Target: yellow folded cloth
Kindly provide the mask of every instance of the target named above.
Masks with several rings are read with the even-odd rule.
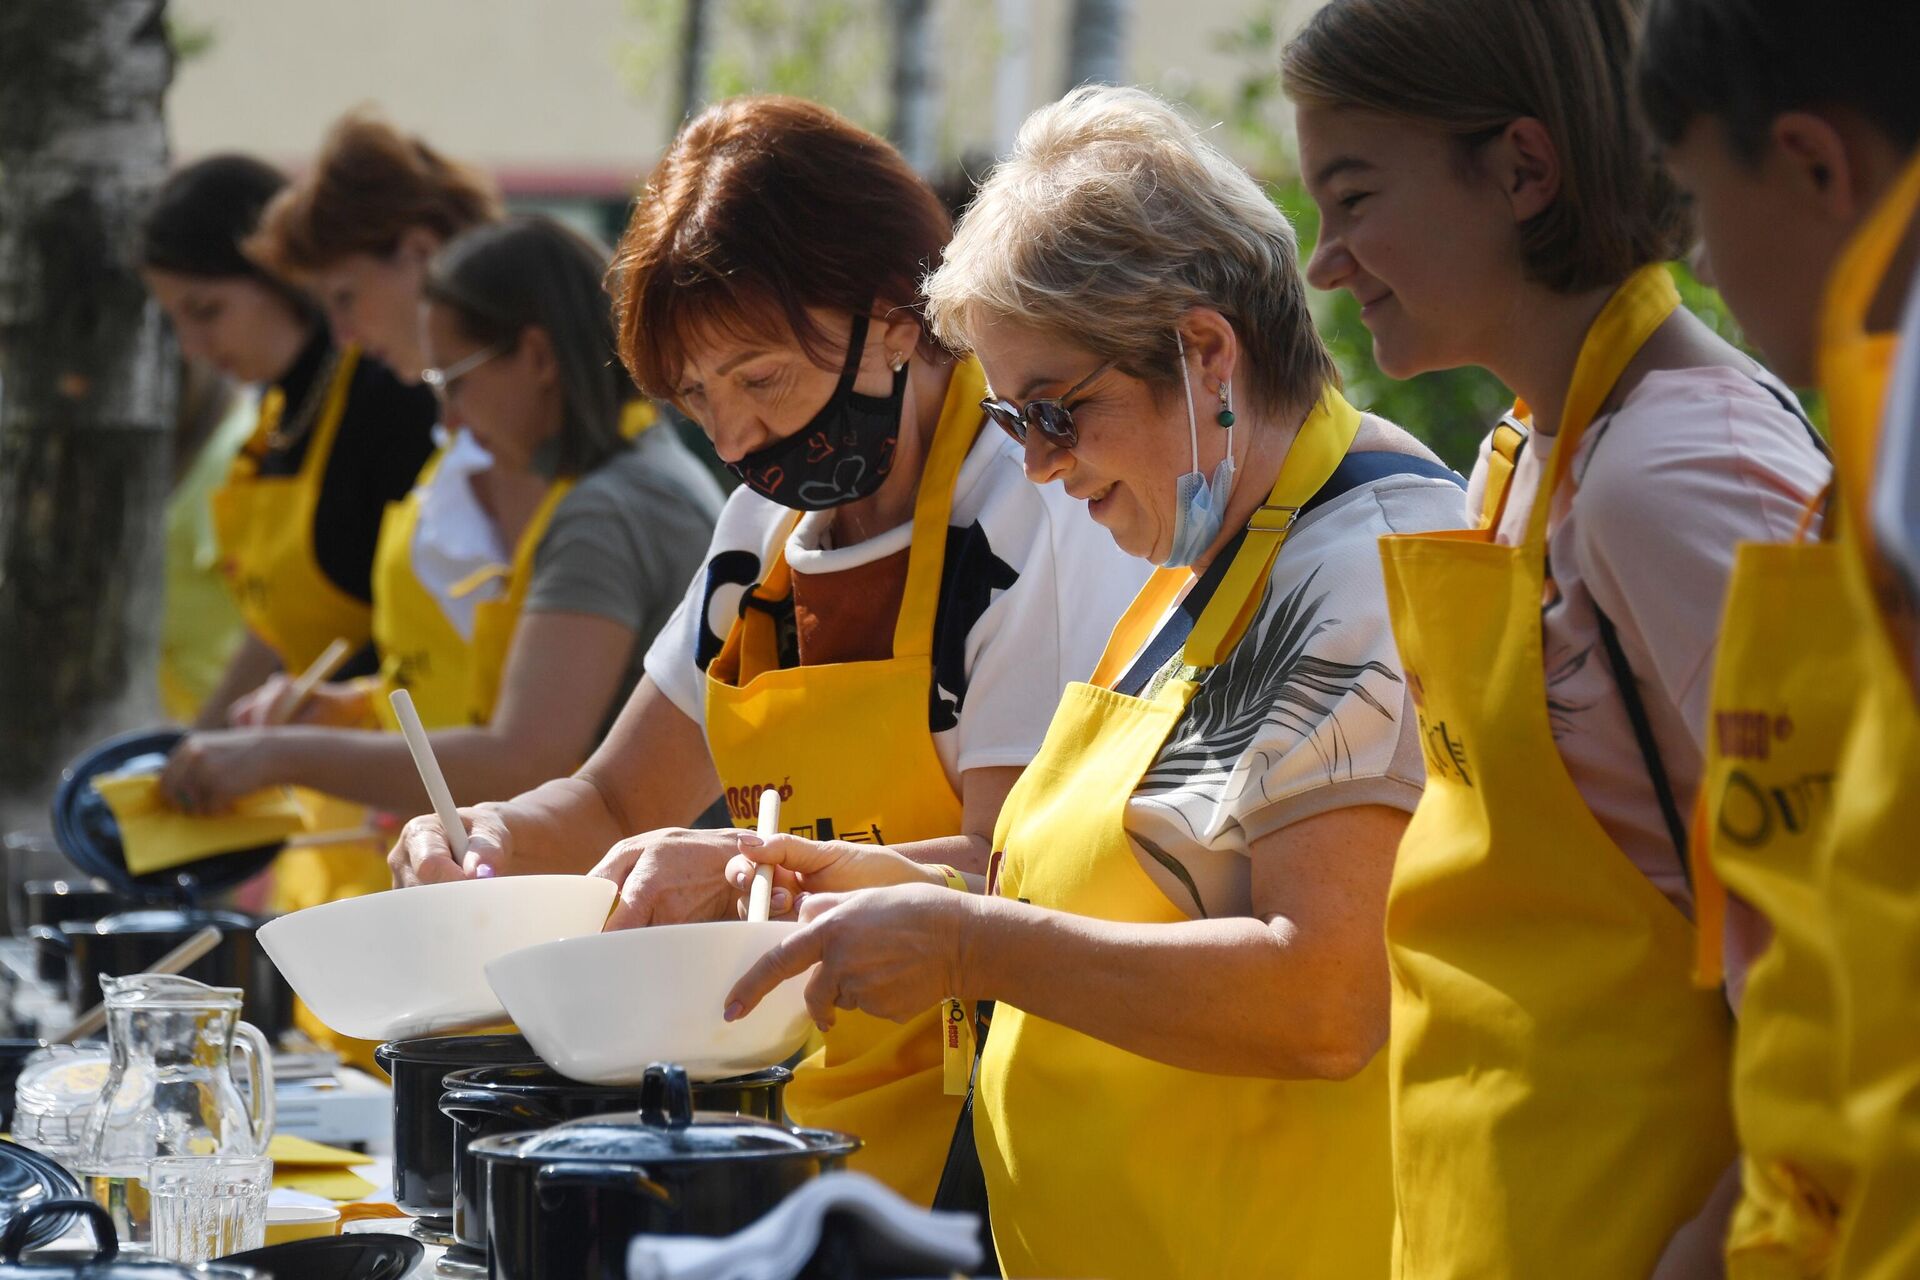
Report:
[[[371,1163],[371,1158],[362,1153],[329,1146],[291,1135],[277,1134],[270,1141],[267,1154],[274,1160],[274,1185],[337,1201],[356,1201],[374,1191],[374,1184],[351,1171],[351,1167]]]
[[[285,787],[267,788],[239,798],[228,813],[212,816],[189,815],[176,810],[161,793],[158,772],[103,775],[92,780],[118,822],[127,869],[136,876],[166,870],[211,856],[273,844],[304,828],[301,814]]]

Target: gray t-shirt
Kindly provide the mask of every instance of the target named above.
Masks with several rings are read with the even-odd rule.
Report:
[[[610,705],[606,722],[609,726],[642,674],[644,657],[656,634],[676,608],[702,561],[724,499],[720,486],[673,433],[656,427],[640,434],[631,447],[583,478],[559,504],[537,549],[524,610],[528,613],[577,613],[606,618],[631,628],[636,636],[618,694]]]

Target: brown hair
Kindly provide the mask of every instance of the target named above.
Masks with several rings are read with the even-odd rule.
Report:
[[[1558,199],[1520,228],[1528,277],[1556,291],[1575,292],[1616,284],[1641,265],[1680,256],[1691,235],[1684,202],[1656,161],[1629,85],[1641,6],[1637,0],[1331,0],[1288,45],[1282,57],[1283,87],[1295,102],[1365,110],[1433,126],[1458,139],[1468,155],[1519,118],[1538,119],[1557,148],[1561,177]]]
[[[910,311],[920,323],[922,355],[943,355],[927,330],[918,280],[938,265],[952,225],[936,194],[891,145],[823,106],[786,96],[740,97],[714,105],[686,124],[648,178],[618,249],[610,275],[621,357],[641,388],[662,400],[675,398],[689,335],[707,327],[758,335],[784,320],[812,360],[836,368],[841,358],[805,312],[808,307],[869,315],[880,302]]]
[[[377,117],[359,111],[343,117],[330,130],[313,167],[269,204],[247,252],[284,273],[309,275],[357,252],[382,257],[392,254],[406,231],[423,227],[447,241],[466,229],[501,217],[502,207],[492,182],[478,170],[449,159]]]

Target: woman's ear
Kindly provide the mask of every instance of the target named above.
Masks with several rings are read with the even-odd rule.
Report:
[[[539,386],[546,387],[557,385],[562,377],[554,344],[548,332],[540,326],[530,325],[522,330],[517,340],[520,358]]]
[[[1522,117],[1511,122],[1487,148],[1481,161],[1500,182],[1516,223],[1525,223],[1550,208],[1559,195],[1562,171],[1555,143],[1544,123],[1532,117]]]
[[[1801,199],[1811,204],[1826,221],[1850,228],[1862,215],[1871,197],[1863,201],[1847,141],[1833,123],[1815,112],[1786,112],[1774,119],[1769,132],[1772,155],[1767,159]]]
[[[876,313],[885,318],[884,323],[876,325],[882,345],[882,356],[890,370],[898,363],[915,356],[923,331],[917,316],[907,308],[882,304]]]
[[[1222,313],[1210,307],[1192,307],[1182,318],[1179,326],[1188,361],[1200,372],[1208,392],[1217,394],[1218,388],[1233,378],[1238,362],[1238,337],[1231,324]]]
[[[426,228],[417,226],[408,228],[401,236],[397,244],[394,257],[424,271],[426,264],[441,247],[444,242],[441,236]]]

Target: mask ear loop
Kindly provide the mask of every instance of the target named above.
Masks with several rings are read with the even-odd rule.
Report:
[[[1191,380],[1185,364],[1184,343],[1177,326],[1175,336],[1180,365],[1182,386],[1185,396],[1190,428],[1191,465],[1190,470],[1194,473],[1200,473],[1197,444],[1197,420],[1191,386]]]
[[[868,330],[868,317],[863,313],[855,313],[849,339],[849,343],[843,369],[836,390],[836,396],[847,394],[858,375]]]

